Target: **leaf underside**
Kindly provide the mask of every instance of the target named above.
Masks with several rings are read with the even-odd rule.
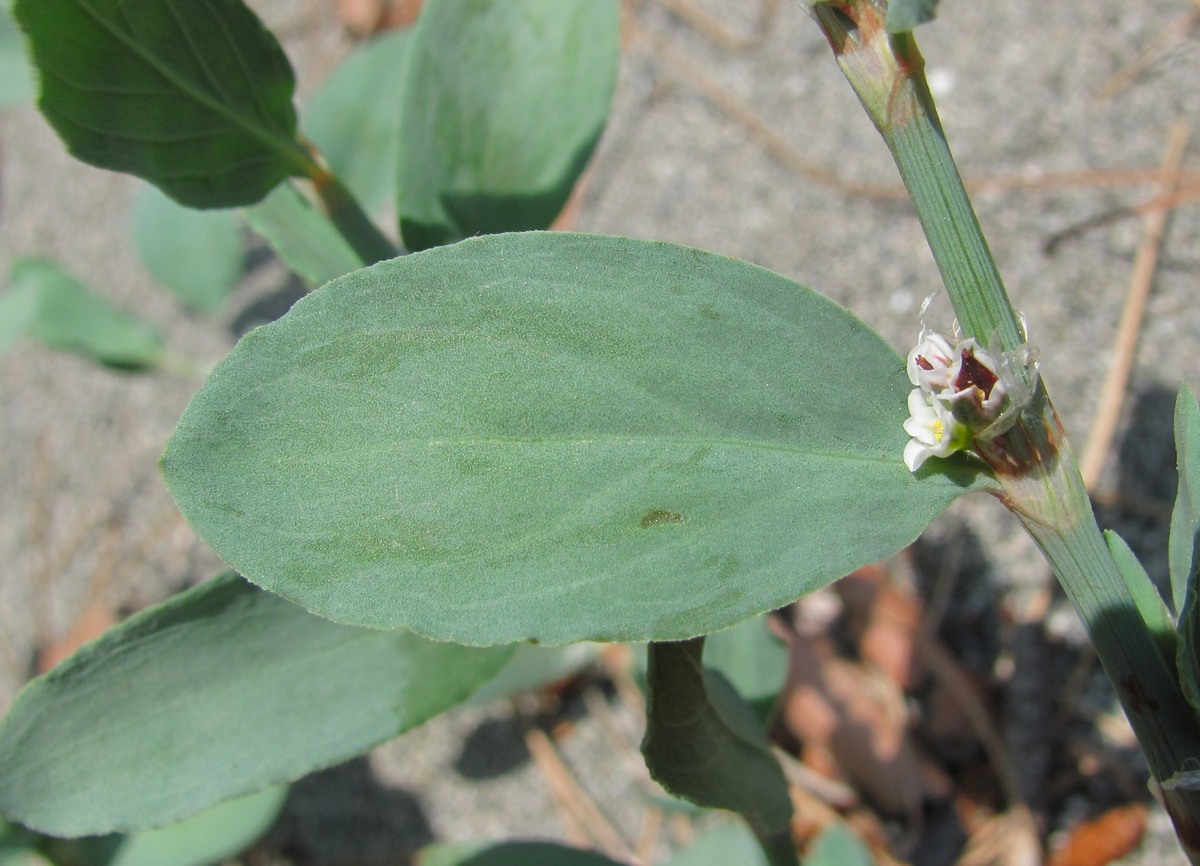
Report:
[[[469,644],[680,639],[720,629],[778,606],[906,545],[954,498],[985,483],[962,464],[939,460],[915,478],[902,463],[908,384],[901,359],[857,319],[822,297],[767,271],[731,259],[667,244],[588,235],[526,233],[482,238],[389,261],[336,280],[299,302],[284,318],[246,336],[192,401],[162,459],[166,480],[186,517],[217,552],[248,578],[334,620],[383,628],[410,627],[423,634]]]
[[[76,158],[98,167],[134,174],[148,180],[182,204],[202,208],[229,207],[256,202],[286,176],[306,168],[309,160],[295,140],[294,75],[278,42],[240,0],[16,0],[14,14],[28,36],[40,83],[39,107]]]
[[[685,642],[650,643],[647,674],[647,727],[642,749],[651,776],[670,792],[703,807],[732,810],[744,816],[759,838],[784,832],[793,813],[786,780],[753,713],[725,678],[701,665],[704,637]]]

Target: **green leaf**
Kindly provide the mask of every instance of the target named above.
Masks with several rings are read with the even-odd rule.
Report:
[[[133,240],[138,253],[155,279],[174,292],[191,307],[208,312],[216,311],[229,295],[244,270],[245,248],[241,222],[232,211],[199,211],[180,205],[153,186],[143,186],[135,200],[133,214]]]
[[[301,113],[301,125],[308,137],[314,141],[331,167],[368,211],[377,211],[386,204],[395,185],[396,166],[399,158],[399,109],[403,78],[401,74],[411,39],[411,30],[393,30],[360,46],[333,73]]]
[[[261,791],[222,802],[186,820],[164,827],[127,836],[114,835],[73,840],[57,840],[51,845],[56,861],[71,863],[85,863],[91,866],[209,866],[221,863],[246,849],[270,829],[282,809],[288,793],[288,786],[272,786]]]
[[[1189,592],[1178,621],[1178,638],[1176,658],[1176,668],[1181,690],[1193,709],[1200,714],[1200,593],[1195,592],[1194,587]]]
[[[418,859],[420,866],[623,866],[617,862],[600,853],[548,842],[506,842],[497,844],[489,843],[454,843],[430,845],[421,850]]]
[[[787,674],[789,663],[789,654],[785,645],[769,631],[765,617],[758,617],[740,623],[732,628],[709,635],[705,649],[704,666],[717,670],[729,680],[739,694],[754,710],[760,722],[765,727],[773,717],[779,694]]]
[[[751,709],[742,701],[728,681],[717,672],[703,668],[701,662],[704,643],[703,637],[677,643],[651,643],[649,647],[647,729],[641,748],[651,775],[669,792],[704,807],[732,810],[744,816],[757,837],[779,834],[788,828],[792,811],[786,780]]]
[[[366,630],[331,623],[227,573],[131,618],[20,692],[0,730],[0,813],[36,829],[61,836],[140,830],[176,821],[223,800],[287,780],[355,756],[461,702],[506,662],[511,648],[484,651],[426,641],[410,633]]]
[[[34,93],[34,83],[30,65],[25,48],[24,40],[11,16],[7,0],[0,0],[0,109],[12,105],[30,101]]]
[[[892,33],[902,33],[910,31],[916,27],[935,18],[939,0],[890,0],[887,7],[886,26],[888,31]]]
[[[0,325],[0,351],[17,336],[19,327],[28,336],[53,349],[74,352],[106,365],[134,369],[156,366],[164,360],[163,340],[148,324],[93,294],[82,284],[56,264],[47,260],[26,258],[14,263],[9,274],[10,292],[0,302],[0,321],[11,315],[11,325]]]
[[[556,647],[544,647],[525,644],[518,645],[512,657],[502,670],[471,696],[470,704],[481,705],[503,698],[540,688],[572,676],[596,660],[601,649],[598,644],[578,643]]]
[[[39,292],[28,287],[21,290],[11,290],[0,296],[0,354],[2,354],[23,335],[28,332],[32,324],[36,320],[39,308]]]
[[[768,862],[757,839],[744,823],[731,821],[719,824],[704,831],[685,849],[675,854],[665,866],[727,866],[732,863],[741,866],[768,866]]]
[[[808,854],[804,859],[804,866],[873,866],[875,860],[866,844],[842,822],[833,822],[817,838]]]
[[[1153,636],[1168,666],[1174,667],[1177,647],[1175,626],[1168,608],[1160,593],[1132,550],[1114,530],[1104,530],[1104,537],[1110,553],[1132,597],[1142,621]]]
[[[327,217],[317,211],[289,181],[277,187],[260,203],[244,210],[247,221],[289,268],[312,288],[363,267],[364,263]]]
[[[43,839],[20,825],[10,824],[0,818],[0,866],[55,866],[37,850]]]
[[[39,107],[75,157],[94,166],[135,174],[153,183],[182,204],[202,208],[231,207],[258,201],[288,174],[307,174],[315,166],[295,138],[294,75],[278,42],[241,0],[161,0],[129,3],[124,0],[16,0],[14,14],[28,36],[41,83]]]
[[[905,546],[956,496],[991,483],[955,461],[934,461],[916,478],[902,463],[908,382],[903,361],[862,323],[829,301],[765,270],[729,258],[662,243],[563,233],[485,237],[389,261],[341,278],[299,301],[285,317],[246,336],[192,401],[162,458],[166,480],[189,522],[242,574],[332,620],[379,627],[410,627],[421,633],[465,644],[680,639],[717,630],[778,606]]]
[[[1174,423],[1178,473],[1177,495],[1172,515],[1168,549],[1168,557],[1173,599],[1176,612],[1182,611],[1200,576],[1200,563],[1197,556],[1198,541],[1200,537],[1200,408],[1191,389],[1183,383],[1177,398]]]
[[[561,210],[591,154],[607,120],[619,59],[618,4],[612,0],[441,0],[425,7],[413,34],[400,111],[401,146],[397,174],[397,205],[404,244],[414,251],[480,234],[548,228]]]

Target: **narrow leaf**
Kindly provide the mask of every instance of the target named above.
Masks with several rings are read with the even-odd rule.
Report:
[[[301,125],[308,137],[314,141],[330,166],[368,211],[377,211],[387,204],[395,187],[396,166],[399,156],[399,110],[403,78],[401,74],[411,38],[410,30],[393,30],[360,46],[332,74],[301,113]]]
[[[199,211],[180,205],[153,186],[142,187],[135,201],[132,222],[134,243],[138,253],[155,279],[179,296],[187,304],[199,310],[209,312],[217,310],[227,298],[243,272],[245,261],[245,246],[240,218],[232,211]]]
[[[20,692],[0,730],[0,813],[36,829],[62,836],[141,830],[179,820],[222,800],[295,778],[362,753],[462,701],[506,662],[510,648],[485,651],[429,642],[406,632],[373,631],[329,623],[228,573],[131,618]]]
[[[547,228],[560,212],[592,152],[607,120],[619,60],[618,5],[614,0],[442,0],[425,6],[413,35],[400,112],[402,138],[397,175],[397,205],[404,244],[415,251],[479,234]]]
[[[164,353],[163,341],[148,324],[93,294],[82,284],[55,263],[40,259],[21,259],[14,263],[9,275],[10,293],[1,300],[5,316],[12,315],[13,331],[0,325],[0,351],[16,336],[16,327],[22,327],[25,334],[50,348],[74,352],[106,365],[135,369],[155,366],[163,361]]]
[[[32,100],[34,93],[34,82],[23,39],[10,13],[8,0],[0,0],[0,109]]]
[[[731,810],[744,816],[758,838],[778,834],[788,827],[792,811],[786,780],[752,711],[719,673],[705,670],[700,663],[704,644],[703,637],[684,642],[649,644],[647,730],[641,747],[650,773],[667,790],[700,806]]]
[[[241,0],[159,0],[133,3],[122,0],[17,0],[13,12],[28,36],[41,85],[39,107],[75,157],[94,166],[140,175],[183,204],[206,208],[237,206],[256,202],[287,175],[308,172],[312,161],[295,139],[294,75],[278,42]]]
[[[1177,398],[1174,423],[1178,473],[1177,495],[1172,515],[1168,549],[1168,557],[1173,599],[1176,612],[1182,611],[1200,576],[1200,563],[1197,556],[1198,540],[1200,536],[1200,412],[1195,395],[1187,385],[1183,383]]]
[[[779,606],[906,545],[955,497],[989,483],[954,461],[933,461],[916,477],[902,463],[908,382],[902,360],[861,322],[827,300],[765,270],[728,258],[661,243],[565,233],[527,233],[475,239],[382,263],[334,281],[303,299],[279,320],[246,336],[192,401],[162,459],[166,480],[188,520],[241,574],[333,620],[380,627],[400,627],[467,644],[677,639],[710,632]]]
[[[1176,661],[1176,668],[1181,690],[1193,709],[1200,714],[1200,593],[1189,590],[1183,609],[1179,616],[1178,625],[1178,639]]]
[[[418,860],[421,866],[623,866],[600,853],[548,842],[506,842],[497,844],[489,843],[453,843],[432,845],[421,850]]]
[[[1110,553],[1132,597],[1142,621],[1153,636],[1169,667],[1174,667],[1177,646],[1175,626],[1166,604],[1155,585],[1125,541],[1113,530],[1104,530],[1104,537]]]
[[[316,210],[290,182],[284,182],[273,191],[261,202],[244,210],[247,221],[289,268],[312,288],[363,267],[364,263],[326,216]]]
[[[914,28],[935,18],[939,0],[889,0],[887,7],[886,26],[888,31],[892,33],[902,33],[913,30]]]

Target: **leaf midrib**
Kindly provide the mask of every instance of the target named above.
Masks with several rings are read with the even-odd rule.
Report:
[[[309,161],[292,138],[284,139],[259,123],[248,120],[241,114],[229,110],[222,102],[213,99],[186,79],[176,74],[171,67],[160,62],[157,57],[91,7],[87,0],[74,0],[77,7],[111,36],[123,44],[155,71],[177,87],[179,91],[203,107],[223,117],[233,125],[260,141],[307,174],[310,168]]]
[[[332,448],[325,443],[313,453],[324,462],[343,454],[360,459],[371,455],[407,449],[438,447],[517,446],[582,446],[586,445],[675,446],[682,448],[725,448],[749,451],[770,451],[811,458],[888,465],[904,465],[900,450],[894,456],[816,449],[780,443],[733,439],[635,435],[625,436],[602,436],[523,437],[487,436],[446,436],[423,438],[393,438],[374,448],[365,447],[361,441],[345,441],[344,449]],[[230,437],[224,441],[235,442],[237,437]],[[886,452],[886,448],[880,446],[879,451]]]

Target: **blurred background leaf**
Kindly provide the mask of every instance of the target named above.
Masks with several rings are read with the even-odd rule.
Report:
[[[562,209],[592,153],[607,120],[619,62],[618,8],[613,0],[507,0],[486,3],[444,0],[426,5],[412,35],[400,114],[401,143],[397,176],[397,207],[404,244],[415,251],[480,234],[548,228]]]
[[[22,333],[50,348],[72,352],[109,366],[134,369],[153,367],[165,361],[163,340],[151,326],[96,295],[58,265],[45,259],[25,258],[14,262],[9,275],[9,292],[0,298],[0,351],[4,350]]]
[[[284,181],[259,203],[245,208],[244,214],[249,224],[285,264],[294,273],[311,289],[364,266],[365,262],[336,229],[331,221],[305,198],[291,181]]]
[[[394,192],[400,130],[399,121],[404,65],[412,35],[407,30],[392,30],[362,44],[337,68],[303,109],[300,127],[317,146],[329,164],[368,212],[378,212],[389,203]]]
[[[7,106],[32,101],[35,91],[35,85],[31,67],[26,51],[24,39],[12,17],[8,0],[0,0],[0,109]]]
[[[200,211],[180,205],[152,185],[142,185],[134,202],[132,218],[132,231],[135,248],[152,275],[191,307],[204,312],[215,312],[231,293],[243,271],[245,263],[245,244],[241,221],[235,212],[227,210]]]

